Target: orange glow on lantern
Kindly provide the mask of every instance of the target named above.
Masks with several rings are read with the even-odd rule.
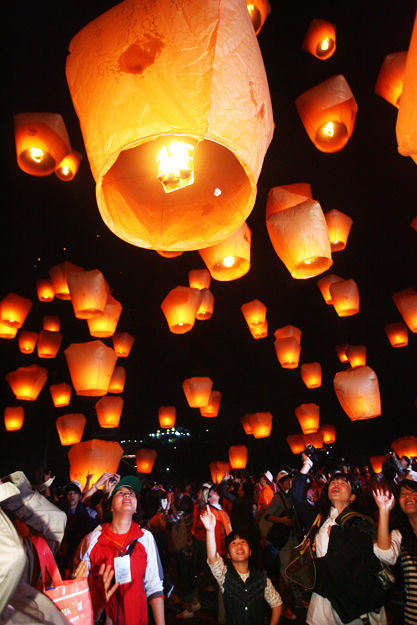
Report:
[[[14,293],[10,293],[2,299],[0,303],[0,316],[2,323],[11,327],[14,327],[18,329],[22,327],[32,306],[31,300],[20,296]]]
[[[339,317],[343,317],[355,315],[359,312],[359,291],[356,282],[351,279],[347,280],[342,280],[331,284],[329,288],[330,295],[332,299],[332,303]]]
[[[36,332],[33,332],[21,330],[18,337],[18,343],[20,351],[25,354],[30,354],[34,351],[36,344],[38,336]]]
[[[135,341],[135,338],[127,332],[121,332],[113,334],[113,347],[117,357],[126,357],[128,356]]]
[[[282,367],[289,369],[293,369],[298,367],[301,348],[300,344],[297,341],[294,337],[287,337],[289,338],[276,339],[274,344],[276,352],[277,357]]]
[[[196,316],[197,320],[206,320],[210,319],[213,313],[214,305],[214,297],[210,290],[206,289],[201,290],[201,298],[199,307]]]
[[[272,421],[273,417],[270,412],[256,412],[248,415],[248,420],[253,436],[257,439],[261,438],[265,438],[269,436],[272,428]]]
[[[325,424],[325,425],[320,426],[319,431],[323,438],[323,443],[326,444],[332,444],[335,442],[336,438],[336,429],[334,425],[329,424]]]
[[[5,339],[12,339],[16,337],[18,331],[18,327],[12,327],[3,323],[4,322],[0,321],[0,338]]]
[[[86,419],[84,415],[79,413],[72,413],[70,414],[61,415],[56,421],[56,426],[62,447],[63,446],[73,445],[81,442],[86,422]]]
[[[271,10],[270,5],[268,0],[246,0],[246,4],[256,35],[258,35],[263,25]]]
[[[406,325],[402,321],[394,323],[388,324],[385,325],[385,331],[391,346],[395,348],[407,346],[408,344],[408,333]]]
[[[175,406],[160,406],[158,415],[159,419],[159,423],[161,428],[170,428],[174,427],[176,420],[176,410]]]
[[[209,289],[211,278],[209,271],[206,269],[201,269],[199,270],[190,270],[188,274],[189,280],[189,287],[194,288],[201,290],[205,289]]]
[[[32,401],[36,400],[44,385],[47,379],[47,370],[44,368],[37,365],[31,365],[26,367],[21,367],[14,371],[10,372],[5,376],[8,383],[17,399],[20,400]]]
[[[62,341],[62,334],[55,331],[41,330],[38,337],[37,346],[37,353],[39,358],[55,358],[60,348]]]
[[[241,310],[249,328],[251,328],[264,325],[266,320],[266,315],[267,309],[265,305],[260,301],[255,299],[242,305]]]
[[[170,331],[175,334],[183,334],[189,331],[193,328],[198,310],[200,305],[202,294],[200,290],[187,287],[178,286],[170,291],[161,304],[162,311],[167,321]]]
[[[72,382],[77,394],[84,396],[101,396],[107,394],[110,381],[117,358],[116,353],[99,340],[91,342],[72,344],[64,351]]]
[[[412,288],[407,288],[407,289],[394,293],[392,297],[397,308],[411,332],[416,333],[417,331],[417,292]]]
[[[245,414],[241,419],[240,421],[246,435],[252,435],[253,433],[251,426],[249,422],[249,414]]]
[[[304,447],[307,445],[312,445],[317,449],[321,449],[323,446],[323,437],[321,433],[320,432],[316,432],[316,433],[307,434],[302,436]]]
[[[286,326],[282,327],[275,330],[274,335],[276,339],[293,338],[300,344],[301,340],[302,333],[301,329],[291,325]]]
[[[110,290],[110,288],[103,275],[99,270],[95,270],[70,273],[67,278],[67,281],[71,299],[73,305],[75,317],[81,319],[86,319],[103,314]]]
[[[84,269],[65,260],[64,262],[54,266],[49,269],[49,273],[55,294],[58,299],[66,300],[70,300],[71,298],[68,286],[67,278],[70,273],[79,272],[84,272]]]
[[[86,482],[86,475],[91,474],[91,483],[95,483],[101,476],[104,472],[117,473],[120,462],[123,454],[123,450],[119,443],[112,441],[94,439],[74,444],[68,452],[68,456],[70,465],[70,481],[77,480],[81,485],[81,489],[84,489]]]
[[[207,247],[199,250],[200,255],[207,267],[213,279],[220,281],[231,281],[242,277],[249,271],[250,267],[251,235],[251,231],[245,221],[236,231],[223,241],[211,247]]]
[[[312,389],[320,387],[322,382],[322,370],[320,362],[314,362],[312,363],[303,363],[300,368],[301,376],[306,387]]]
[[[303,438],[301,434],[296,434],[292,435],[288,435],[286,438],[287,443],[289,446],[293,454],[296,455],[303,452],[305,448],[305,444]]]
[[[326,303],[329,305],[333,304],[330,292],[330,287],[333,283],[343,281],[343,278],[338,277],[334,274],[328,274],[317,281],[317,284]]]
[[[106,396],[101,398],[95,405],[98,421],[101,428],[117,428],[119,425],[124,402],[123,398],[114,396],[110,396]]]
[[[222,395],[220,391],[211,391],[208,404],[200,409],[201,416],[206,417],[217,417],[219,411]]]
[[[71,397],[72,390],[71,386],[65,383],[61,383],[59,384],[51,385],[49,388],[53,403],[55,407],[63,407],[69,405]]]
[[[183,251],[166,251],[156,250],[157,253],[161,256],[165,258],[174,258],[182,255],[183,253]]]
[[[307,404],[302,404],[295,409],[295,414],[300,424],[303,434],[309,434],[317,432],[319,428],[320,406],[313,403]]]
[[[375,88],[375,93],[383,98],[397,108],[399,108],[399,102],[403,87],[403,82],[407,57],[407,51],[389,54],[385,57],[378,76]]]
[[[229,447],[229,459],[230,465],[232,469],[242,469],[246,468],[248,453],[247,447],[244,445],[234,445]]]
[[[55,173],[58,178],[63,181],[71,181],[75,176],[79,168],[82,159],[82,155],[78,152],[73,150],[67,154],[55,168]]]
[[[405,156],[410,156],[417,165],[417,82],[416,78],[417,74],[417,16],[416,16],[407,55],[404,73],[402,94],[399,103],[399,107],[396,126],[396,133],[398,145],[398,152]]]
[[[266,319],[263,324],[259,325],[250,326],[249,329],[251,334],[254,339],[262,339],[267,337],[268,335],[268,322]]]
[[[230,465],[228,462],[220,461],[214,461],[209,463],[209,467],[211,475],[211,479],[213,484],[220,484],[224,477],[230,470]]]
[[[50,302],[54,299],[55,293],[53,286],[51,281],[47,279],[40,279],[36,281],[37,287],[37,294],[39,301],[44,302]]]
[[[328,229],[331,248],[332,252],[340,251],[345,249],[353,221],[349,216],[335,209],[333,209],[324,214]]]
[[[386,456],[382,455],[377,455],[379,456],[374,456],[370,457],[370,463],[375,474],[378,474],[382,472],[382,468],[386,458]]]
[[[44,316],[43,319],[43,329],[52,332],[59,332],[60,328],[60,320],[58,316]]]
[[[122,310],[121,304],[109,294],[103,313],[95,317],[87,319],[89,329],[91,336],[99,338],[109,337],[113,335],[116,329]]]
[[[409,458],[417,456],[417,437],[413,435],[407,435],[394,440],[391,444],[391,447],[400,458],[406,456]]]
[[[126,378],[126,369],[122,366],[115,366],[110,381],[108,391],[110,393],[117,394],[123,392],[125,384]]]
[[[416,232],[417,230],[417,215],[412,221],[410,225]]]
[[[311,187],[310,183],[295,183],[293,184],[277,186],[270,189],[266,209],[266,221],[272,215],[302,203],[306,200],[312,198]]]
[[[360,366],[366,366],[366,345],[357,345],[353,346],[349,344],[346,350],[346,356],[352,368]]]
[[[149,474],[151,473],[157,456],[157,451],[150,449],[142,448],[137,451],[136,456],[136,469],[138,473]]]
[[[347,359],[346,351],[349,346],[348,344],[344,344],[344,345],[335,346],[335,350],[341,363],[345,363],[348,362],[348,357]]]
[[[16,431],[21,429],[24,421],[24,411],[23,407],[17,406],[12,407],[6,407],[4,411],[4,419],[5,429],[8,431]]]
[[[336,373],[334,380],[334,386],[337,397],[344,411],[352,421],[375,418],[381,415],[381,406],[379,386],[376,374],[369,366],[362,366]]]
[[[212,380],[207,377],[192,377],[185,380],[184,381],[182,386],[188,403],[191,408],[201,408],[206,406],[209,404],[212,387]]]
[[[334,24],[330,22],[321,19],[315,18],[311,22],[307,30],[302,46],[303,49],[317,58],[321,60],[326,60],[332,56],[336,49],[336,28]]]

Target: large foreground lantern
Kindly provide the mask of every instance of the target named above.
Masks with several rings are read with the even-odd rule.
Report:
[[[149,474],[151,473],[157,456],[157,451],[152,449],[142,448],[137,451],[136,456],[136,469],[138,473]]]
[[[63,181],[71,181],[75,176],[79,168],[82,159],[82,155],[76,150],[72,150],[60,162],[55,169],[55,173],[58,178]]]
[[[206,320],[210,319],[213,313],[214,307],[214,297],[209,289],[205,289],[201,291],[201,298],[199,307],[196,315],[196,319],[201,320]]]
[[[67,261],[61,263],[50,268],[49,273],[56,297],[63,300],[70,300],[71,298],[67,281],[69,273],[80,272],[84,272],[83,268]]]
[[[337,397],[344,411],[352,421],[359,420],[370,419],[381,415],[381,404],[378,380],[375,372],[369,366],[362,366],[336,373],[334,380],[334,386]]]
[[[307,404],[302,404],[295,409],[295,414],[300,424],[303,434],[309,434],[317,432],[319,428],[320,406],[313,403]]]
[[[242,305],[241,310],[249,328],[260,326],[264,325],[266,318],[267,307],[261,302],[256,299]]]
[[[104,312],[110,289],[102,273],[99,270],[95,269],[90,271],[76,272],[69,274],[67,280],[75,316],[80,319],[88,319],[100,315]]]
[[[117,473],[118,467],[124,451],[118,442],[95,439],[74,444],[69,451],[68,456],[70,464],[70,481],[77,480],[81,485],[82,491],[86,483],[87,475],[91,475],[91,483],[95,483],[101,476],[104,472]]]
[[[18,343],[20,351],[25,354],[30,354],[34,351],[36,344],[38,336],[36,332],[33,332],[21,330],[18,336]]]
[[[71,397],[72,390],[71,386],[65,383],[58,383],[60,384],[51,385],[49,388],[53,403],[55,407],[63,407],[69,405]]]
[[[200,249],[199,252],[211,275],[215,279],[221,281],[226,281],[238,279],[245,275],[250,270],[251,231],[245,222],[232,234],[228,238],[213,246]]]
[[[353,221],[349,216],[335,209],[325,212],[325,218],[328,229],[331,248],[332,252],[340,251],[345,249]]]
[[[64,351],[71,377],[72,382],[77,394],[85,396],[101,396],[107,394],[111,378],[117,358],[116,353],[102,342],[98,340],[85,343],[72,344]]]
[[[305,444],[303,438],[301,434],[296,434],[292,435],[288,435],[286,439],[287,443],[289,446],[293,454],[298,454],[303,452],[305,448]]]
[[[122,305],[114,298],[109,294],[107,301],[102,314],[88,319],[87,320],[88,325],[91,336],[99,338],[112,336],[116,329],[122,310]]]
[[[318,280],[317,284],[324,299],[327,305],[332,305],[332,299],[330,293],[330,287],[333,283],[343,281],[343,279],[338,276],[334,274],[328,274]]]
[[[403,88],[399,105],[396,127],[396,133],[399,153],[405,156],[409,156],[417,163],[417,14],[416,16],[407,56],[405,67],[403,83]]]
[[[55,358],[58,352],[62,342],[62,335],[60,332],[44,330],[41,330],[38,337],[37,346],[37,353],[39,358]]]
[[[388,339],[393,348],[403,347],[408,345],[408,331],[405,323],[400,321],[395,323],[387,324],[385,326],[385,331]]]
[[[321,19],[315,18],[310,23],[305,36],[302,46],[302,48],[320,60],[326,60],[334,54],[336,47],[336,28],[333,23]]]
[[[265,21],[271,10],[270,5],[268,0],[246,0],[247,7],[256,35],[258,35]]]
[[[5,429],[8,431],[15,431],[20,430],[23,424],[24,420],[24,411],[23,407],[17,406],[11,407],[6,407],[4,411],[4,419]]]
[[[62,446],[73,445],[81,441],[86,422],[86,419],[84,415],[79,413],[73,413],[71,414],[66,414],[59,417],[56,422],[56,426],[60,440]]]
[[[375,93],[383,98],[397,108],[399,107],[399,100],[402,93],[405,68],[407,56],[407,51],[388,54],[384,60],[380,70],[375,88]]]
[[[80,121],[86,150],[96,185],[98,207],[106,224],[116,235],[134,245],[164,251],[184,251],[204,248],[225,239],[241,225],[252,210],[256,194],[256,184],[273,131],[272,111],[266,76],[261,55],[245,3],[240,0],[215,0],[209,3],[193,0],[185,2],[144,0],[125,0],[84,27],[71,41],[66,70],[71,96]]]
[[[366,365],[366,354],[367,350],[365,345],[349,345],[346,349],[346,355],[349,363],[352,368]]]
[[[246,468],[248,453],[247,447],[244,445],[234,445],[229,447],[229,458],[230,464],[232,469],[242,469]]]
[[[37,294],[39,301],[44,302],[50,302],[54,299],[55,293],[51,280],[45,279],[40,279],[36,281],[37,289]]]
[[[162,311],[167,321],[170,331],[175,334],[183,334],[189,331],[193,328],[198,310],[200,305],[202,294],[200,290],[188,287],[178,286],[170,291],[161,304]]]
[[[417,292],[412,288],[408,288],[404,290],[394,293],[392,297],[397,308],[411,332],[416,333],[417,331]]]
[[[108,395],[101,398],[95,405],[97,416],[101,428],[117,428],[119,425],[124,402],[123,398],[116,396],[110,396]]]
[[[126,369],[122,366],[117,365],[114,369],[111,377],[109,385],[108,392],[115,394],[123,392],[126,380]]]
[[[335,282],[330,285],[329,290],[333,305],[339,317],[343,317],[355,315],[359,312],[359,300],[360,302],[359,291],[356,282],[352,279],[347,280],[342,280]]]
[[[135,338],[127,332],[120,332],[114,334],[112,338],[113,342],[113,346],[117,357],[126,357],[128,356],[135,341]]]
[[[319,433],[321,433],[323,437],[323,443],[326,444],[332,444],[335,442],[336,438],[336,429],[334,425],[330,424],[326,424],[319,427]]]
[[[189,280],[189,287],[199,289],[201,290],[208,289],[210,285],[211,279],[210,272],[206,269],[201,269],[199,270],[190,270],[188,274]]]
[[[302,122],[309,137],[317,149],[323,152],[332,153],[341,150],[347,143],[353,132],[357,108],[357,104],[350,88],[344,76],[339,74],[328,79],[300,95],[296,101],[296,106]]]
[[[391,444],[391,447],[400,458],[406,456],[409,458],[417,456],[417,437],[413,435],[407,435],[394,440]]]
[[[385,460],[386,460],[386,456],[384,455],[379,455],[375,456],[369,457],[370,463],[375,474],[378,474],[382,472],[383,465]]]
[[[30,365],[26,367],[21,367],[16,370],[9,373],[5,376],[7,381],[13,392],[18,400],[35,401],[42,389],[47,379],[47,370],[43,367],[36,365]]]
[[[230,470],[231,466],[228,462],[220,461],[212,461],[209,465],[211,475],[211,479],[213,484],[220,484],[224,477]]]
[[[174,427],[176,419],[176,410],[175,406],[160,406],[158,415],[159,419],[159,423],[161,428],[170,428]]]
[[[220,391],[214,391],[211,391],[209,400],[208,404],[200,409],[201,416],[206,417],[213,418],[218,416],[222,395]]]
[[[320,362],[313,362],[311,363],[303,363],[300,368],[301,376],[306,387],[311,389],[320,387],[322,382],[322,370]]]
[[[257,439],[261,438],[265,438],[269,436],[272,428],[272,423],[273,417],[270,412],[256,412],[248,415],[248,420],[253,436]]]
[[[207,377],[192,377],[185,380],[184,381],[182,386],[188,403],[191,408],[201,408],[209,404],[212,385],[212,380]]]
[[[29,312],[32,306],[32,301],[14,293],[10,293],[0,301],[0,318],[3,323],[12,327],[20,328],[22,327]]]

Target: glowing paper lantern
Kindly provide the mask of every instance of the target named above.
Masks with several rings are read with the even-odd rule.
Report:
[[[268,412],[256,412],[248,415],[248,419],[251,430],[253,435],[256,439],[268,437],[270,434],[272,427],[272,414]]]
[[[80,442],[82,438],[86,422],[86,419],[84,415],[79,413],[74,413],[70,414],[66,414],[59,417],[56,421],[56,426],[62,447],[63,446],[73,445]]]
[[[122,310],[122,305],[114,298],[109,294],[103,313],[100,315],[87,319],[89,329],[91,336],[99,338],[112,336],[116,329]]]
[[[32,365],[25,367],[21,367],[14,371],[8,373],[5,377],[13,392],[17,399],[20,400],[32,401],[36,400],[47,379],[47,370],[44,368],[37,365]]]
[[[210,319],[213,313],[214,305],[214,297],[209,289],[205,289],[201,291],[201,298],[199,307],[196,316],[197,320],[206,320]]]
[[[353,221],[348,215],[334,209],[325,213],[325,218],[328,229],[331,248],[332,252],[340,251],[345,249]]]
[[[282,327],[275,330],[274,335],[276,339],[293,338],[300,344],[301,340],[302,333],[301,329],[291,325],[286,326]]]
[[[57,166],[55,169],[55,173],[58,178],[63,181],[71,181],[75,176],[79,168],[82,159],[82,155],[78,152],[73,150],[65,156]]]
[[[222,461],[212,461],[209,465],[211,475],[211,479],[213,484],[220,484],[224,477],[230,470],[230,464],[226,462]]]
[[[219,411],[222,395],[220,391],[211,391],[208,404],[200,409],[201,416],[206,417],[217,417]]]
[[[55,331],[41,330],[38,337],[37,346],[37,353],[39,358],[55,358],[58,352],[62,342],[62,334]]]
[[[311,389],[320,387],[322,382],[322,373],[321,364],[318,362],[311,363],[303,363],[300,369],[302,378],[307,388],[311,388]]]
[[[288,185],[281,185],[270,189],[269,196],[266,207],[266,221],[273,214],[287,209],[302,203],[306,200],[312,198],[311,187],[310,183],[295,183]]]
[[[355,315],[359,312],[359,291],[356,282],[351,279],[347,280],[341,280],[330,285],[329,289],[332,300],[332,303],[339,317],[343,317]]]
[[[268,324],[267,320],[262,324],[249,327],[250,332],[253,338],[255,339],[259,339],[266,338],[268,335]]]
[[[396,133],[399,153],[405,156],[410,156],[417,164],[417,60],[417,17],[416,17],[406,60],[403,83],[403,89],[400,100],[396,126]]]
[[[329,305],[333,304],[330,292],[330,287],[333,283],[343,281],[343,278],[338,277],[334,274],[328,274],[317,281],[317,284],[326,303]]]
[[[123,392],[126,379],[126,369],[122,366],[115,366],[113,373],[111,377],[109,385],[108,392],[115,394]]]
[[[264,325],[266,320],[266,315],[267,309],[265,305],[260,301],[255,299],[242,305],[241,308],[242,313],[247,323],[249,328],[251,328]]]
[[[417,456],[417,437],[413,435],[406,435],[408,436],[401,437],[391,442],[391,447],[399,457],[406,456],[409,458]]]
[[[242,469],[246,468],[248,452],[246,445],[235,445],[229,447],[229,458],[230,464],[232,469]]]
[[[212,380],[207,377],[194,377],[185,379],[182,386],[188,403],[191,408],[201,408],[207,406],[210,400],[210,396],[212,387]]]
[[[348,344],[342,344],[344,345],[335,346],[335,350],[341,363],[349,362],[346,353],[347,348],[349,347]]]
[[[187,287],[178,286],[170,291],[161,304],[162,311],[167,321],[170,331],[175,334],[183,334],[191,330],[194,325],[197,313],[200,305],[202,294],[200,290]]]
[[[174,252],[173,250],[172,252],[166,251],[156,250],[157,253],[161,256],[165,258],[174,258],[182,255],[183,253],[183,251]]]
[[[56,297],[63,300],[70,300],[71,298],[69,291],[67,280],[69,274],[76,272],[84,272],[84,269],[65,260],[64,262],[54,266],[49,269],[49,273]]]
[[[298,454],[303,452],[305,448],[305,444],[303,438],[301,434],[296,434],[292,435],[288,435],[286,438],[287,443],[289,446],[293,454]]]
[[[18,329],[17,327],[12,327],[0,321],[0,338],[7,339],[13,339],[17,335]]]
[[[395,348],[407,346],[408,344],[408,333],[406,325],[400,321],[400,322],[388,324],[385,325],[385,331],[391,346]]]
[[[246,0],[247,7],[256,35],[258,35],[265,21],[271,10],[270,5],[268,0]]]
[[[362,366],[336,373],[334,380],[334,386],[337,397],[344,411],[352,421],[359,420],[368,419],[380,416],[381,412],[381,406],[379,386],[376,374],[369,366]]]
[[[377,455],[379,456],[374,456],[370,457],[370,463],[375,474],[378,474],[382,472],[382,468],[384,463],[386,459],[386,456],[382,455]]]
[[[320,406],[313,403],[307,404],[302,404],[295,409],[295,414],[300,424],[303,434],[309,434],[317,432],[319,428]]]
[[[0,303],[0,318],[2,323],[11,327],[21,328],[23,325],[32,306],[31,300],[20,296],[14,293],[10,293],[2,299]]]
[[[308,445],[312,445],[317,449],[319,449],[323,447],[323,437],[321,433],[319,432],[315,432],[317,433],[306,434],[308,435],[302,435],[302,438],[304,446]]]
[[[136,456],[136,469],[138,473],[150,474],[151,472],[157,456],[157,452],[155,450],[142,448],[137,451]]]
[[[111,441],[93,439],[73,445],[69,451],[68,456],[70,464],[70,481],[77,480],[81,485],[81,490],[85,487],[87,475],[91,475],[91,483],[95,483],[101,476],[104,472],[117,473],[118,467],[123,454],[123,450],[119,443]]]
[[[86,319],[100,315],[104,312],[110,289],[103,275],[99,270],[95,270],[71,273],[68,275],[67,280],[75,316],[81,319]]]
[[[43,329],[48,331],[55,332],[59,332],[60,328],[60,320],[58,316],[44,316],[43,319]]]
[[[19,332],[18,341],[19,348],[22,353],[26,354],[30,354],[34,351],[36,344],[38,336],[36,332],[25,331],[23,330]]]
[[[302,48],[320,60],[326,60],[334,54],[336,47],[336,28],[333,23],[320,19],[315,18],[311,22],[307,30],[302,46]]]
[[[69,405],[71,397],[72,390],[71,386],[65,383],[61,383],[59,384],[51,385],[49,388],[53,403],[55,407],[63,407]]]
[[[190,270],[188,274],[189,280],[189,287],[199,289],[201,290],[205,289],[209,289],[211,278],[209,271],[206,269],[201,269],[199,270]]]
[[[176,410],[175,406],[161,406],[159,409],[159,423],[161,428],[170,428],[174,427],[176,419]]]
[[[280,363],[283,368],[292,369],[297,368],[298,366],[301,348],[301,347],[297,340],[293,337],[287,337],[289,338],[276,339],[274,344],[276,352],[277,357]]]
[[[336,429],[334,425],[329,424],[325,424],[325,425],[320,426],[319,431],[323,438],[323,443],[325,444],[329,444],[329,445],[334,443],[336,439]]]
[[[50,302],[54,299],[55,293],[53,286],[51,281],[47,279],[40,279],[36,281],[37,287],[37,293],[39,301],[44,302]]]
[[[126,332],[122,332],[113,334],[113,347],[117,357],[127,357],[129,354],[135,340],[133,336]]]
[[[416,231],[417,231],[417,215],[412,221],[410,225],[411,225],[412,228]]]
[[[104,396],[95,405],[97,416],[101,428],[117,428],[119,425],[124,402],[123,398],[114,396]]]
[[[23,407],[14,406],[16,407],[6,407],[4,411],[4,419],[5,429],[8,431],[15,431],[20,430],[23,424],[24,418],[24,411]]]
[[[409,329],[415,334],[417,331],[417,292],[412,288],[407,288],[407,289],[394,293],[392,297],[395,304]]]
[[[55,167],[71,149],[66,127],[61,115],[54,113],[22,113],[14,115],[15,142],[18,166],[26,173],[37,176],[46,176],[54,172]]]
[[[407,51],[388,54],[385,58],[379,72],[375,89],[375,93],[383,98],[394,106],[398,108],[399,104],[399,100],[402,93],[405,67],[407,56]]]
[[[238,279],[245,275],[250,270],[251,231],[245,221],[238,229],[226,239],[215,245],[204,249],[199,250],[200,255],[209,270],[212,277],[219,281],[226,281]]]
[[[64,351],[71,377],[72,383],[78,395],[95,396],[101,396],[107,394],[110,381],[117,358],[116,353],[109,347],[97,340],[91,342],[72,344]]]
[[[332,77],[300,95],[296,101],[296,106],[302,122],[309,137],[317,149],[323,152],[332,153],[341,150],[347,143],[353,132],[357,108],[356,101],[344,76],[339,74]]]
[[[253,433],[251,426],[249,422],[249,414],[245,414],[241,419],[241,424],[244,430],[245,434],[250,435],[254,434]]]
[[[88,24],[72,40],[66,69],[68,82],[74,105],[80,120],[85,146],[96,185],[98,207],[106,224],[116,235],[134,245],[165,251],[200,249],[224,240],[240,226],[252,210],[256,194],[256,183],[273,130],[272,113],[267,81],[261,55],[245,5],[241,0],[217,0],[208,4],[192,0],[180,6],[171,2],[156,3],[152,0],[138,2],[122,2]],[[161,87],[165,95],[161,106]]]
[[[362,366],[366,365],[366,345],[357,345],[353,346],[349,344],[346,350],[346,356],[348,360],[351,367],[355,367]]]

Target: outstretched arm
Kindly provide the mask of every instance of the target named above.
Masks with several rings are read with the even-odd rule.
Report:
[[[203,524],[206,529],[206,543],[208,560],[209,564],[213,564],[217,559],[217,553],[215,533],[216,518],[209,508],[208,505],[200,516],[201,520]]]
[[[379,513],[377,535],[377,546],[383,550],[388,550],[391,545],[391,538],[389,530],[389,518],[390,512],[394,505],[395,501],[393,494],[387,490],[385,491],[377,487],[373,492],[373,497],[378,508]]]

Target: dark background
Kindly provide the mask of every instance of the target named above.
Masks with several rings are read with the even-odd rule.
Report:
[[[272,10],[258,38],[269,80],[276,130],[259,179],[257,202],[247,221],[252,231],[252,265],[248,275],[234,282],[211,282],[215,303],[213,319],[197,323],[190,333],[180,336],[170,333],[159,304],[172,287],[188,284],[188,270],[205,266],[196,251],[171,260],[121,241],[106,228],[96,207],[94,183],[86,157],[74,181],[65,184],[55,177],[37,178],[23,173],[16,165],[12,117],[14,113],[52,111],[63,114],[73,148],[85,153],[78,122],[67,87],[64,69],[69,41],[86,23],[116,3],[107,1],[86,0],[63,3],[41,0],[7,4],[3,44],[4,80],[2,131],[4,190],[1,244],[3,276],[1,296],[13,291],[35,302],[23,328],[40,331],[43,315],[60,315],[63,344],[56,360],[42,360],[21,354],[16,340],[1,340],[1,379],[2,407],[18,404],[3,376],[20,366],[37,362],[48,369],[48,381],[36,402],[25,402],[25,422],[21,431],[8,433],[1,425],[0,474],[20,468],[30,474],[45,461],[62,482],[68,479],[67,449],[60,446],[54,419],[67,412],[84,412],[88,420],[83,440],[94,437],[136,441],[122,446],[132,454],[149,433],[157,431],[159,405],[176,405],[177,425],[190,429],[191,435],[175,445],[160,445],[154,477],[209,477],[208,461],[227,458],[229,444],[249,444],[251,469],[277,471],[286,463],[297,464],[285,441],[286,435],[301,431],[293,411],[300,403],[315,402],[321,406],[321,423],[334,423],[338,432],[334,451],[356,463],[367,463],[369,456],[386,452],[394,438],[416,432],[416,337],[410,332],[407,348],[393,349],[386,338],[383,325],[402,319],[391,299],[394,291],[416,286],[417,233],[409,226],[417,211],[416,164],[398,154],[395,135],[396,109],[373,92],[377,76],[385,55],[408,49],[415,9],[415,1],[347,2],[271,2]],[[86,321],[74,319],[71,302],[40,303],[36,296],[36,279],[48,276],[48,268],[67,259],[88,269],[100,268],[123,308],[117,331],[128,331],[137,338],[129,357],[118,361],[128,370],[122,418],[118,431],[100,430],[94,408],[97,398],[74,397],[69,408],[54,409],[48,389],[53,382],[70,381],[63,351],[70,343],[91,340]],[[354,220],[346,251],[334,253],[331,272],[357,281],[361,299],[359,315],[340,319],[332,307],[325,304],[316,283],[318,278],[294,281],[274,252],[265,227],[265,202],[270,187],[298,182],[311,182],[313,196],[326,211],[336,207]],[[293,104],[298,95],[332,75],[343,73],[355,96],[359,108],[353,136],[343,150],[334,154],[321,153],[311,144]],[[367,345],[368,363],[378,374],[382,401],[382,417],[351,423],[339,404],[333,389],[334,374],[342,369],[333,346],[344,343]],[[275,356],[273,330],[290,323],[303,330],[300,362],[321,361],[324,381],[320,389],[307,390],[298,370],[282,370]],[[210,376],[223,397],[218,419],[205,419],[187,405],[181,386],[185,378],[198,375]],[[331,59],[322,62],[300,49],[305,31],[314,16],[335,22],[337,29],[337,50]],[[268,307],[269,338],[253,340],[239,309],[242,303],[258,298]],[[239,424],[243,413],[270,410],[275,418],[270,438],[249,441]]]

